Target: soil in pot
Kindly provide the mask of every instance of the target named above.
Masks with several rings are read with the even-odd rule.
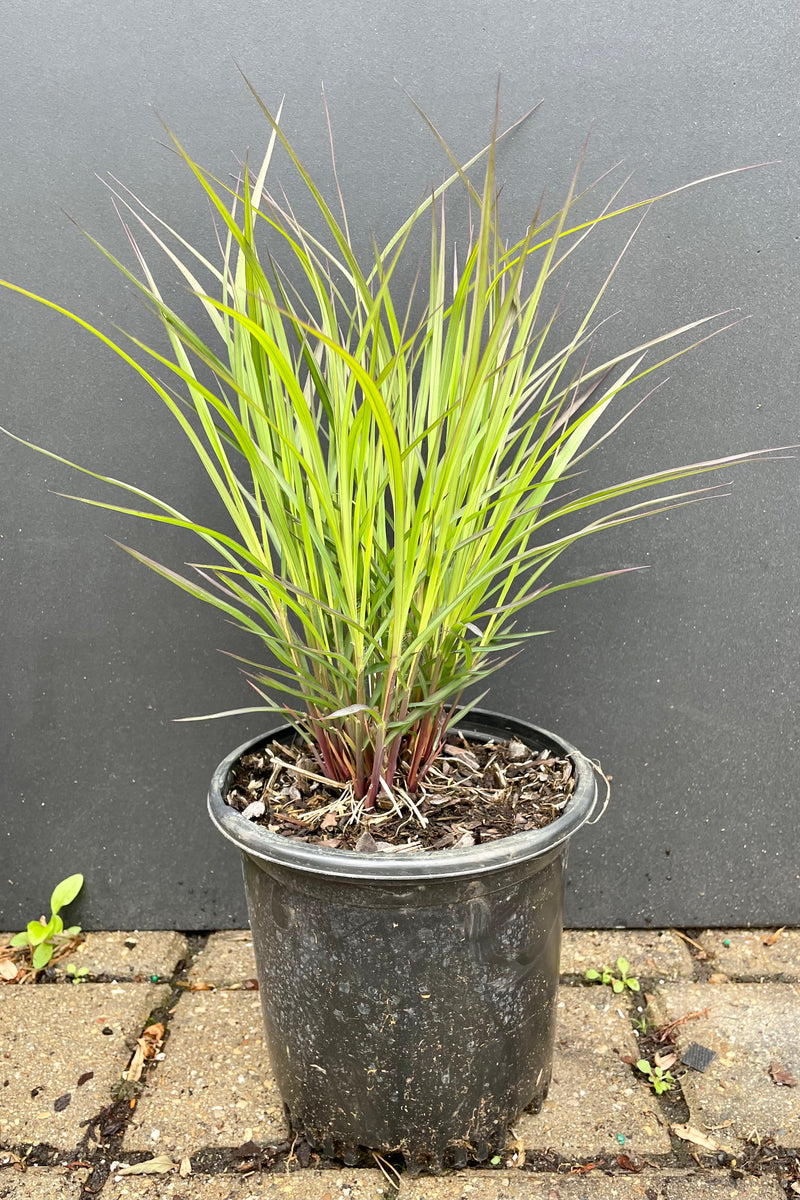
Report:
[[[348,790],[325,780],[315,759],[302,747],[273,741],[238,761],[227,795],[228,805],[270,832],[333,849],[388,852],[473,846],[547,826],[562,813],[574,791],[575,779],[571,761],[547,749],[533,750],[519,740],[471,739],[455,731],[411,798],[414,810],[387,797],[379,798],[375,813],[365,813]]]

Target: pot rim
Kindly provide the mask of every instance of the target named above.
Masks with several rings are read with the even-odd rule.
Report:
[[[576,775],[576,788],[562,815],[543,828],[511,835],[474,847],[411,851],[396,854],[366,853],[300,842],[252,824],[226,803],[224,797],[228,776],[235,762],[243,755],[292,726],[284,725],[250,739],[226,756],[213,773],[208,795],[208,809],[211,820],[223,837],[252,858],[306,872],[361,882],[404,882],[481,875],[548,854],[566,842],[591,816],[598,800],[595,773],[590,761],[568,742],[546,730],[503,714],[474,709],[453,727],[471,733],[513,736],[535,747],[552,749],[572,760]]]

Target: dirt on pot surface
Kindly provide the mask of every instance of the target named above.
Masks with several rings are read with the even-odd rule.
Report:
[[[380,796],[373,814],[354,798],[351,786],[333,783],[321,776],[317,761],[302,747],[273,742],[238,760],[226,802],[258,825],[274,833],[321,846],[373,853],[474,846],[547,826],[563,812],[576,786],[572,760],[527,747],[520,741],[472,741],[457,732],[452,734],[414,794],[396,786],[393,797]]]

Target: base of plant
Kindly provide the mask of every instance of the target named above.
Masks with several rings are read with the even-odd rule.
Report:
[[[560,815],[574,791],[574,770],[569,758],[558,757],[548,750],[535,751],[516,740],[501,741],[453,732],[440,755],[413,792],[401,786],[381,797],[371,812],[354,796],[352,786],[329,782],[320,775],[320,766],[303,747],[274,742],[240,758],[227,798],[228,804],[258,825],[275,833],[335,849],[393,852],[478,845],[548,825]]]

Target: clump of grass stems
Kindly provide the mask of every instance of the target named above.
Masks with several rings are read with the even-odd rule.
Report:
[[[462,698],[531,634],[514,628],[516,614],[539,598],[620,572],[552,582],[549,574],[560,555],[580,539],[696,498],[699,492],[644,493],[753,455],[675,467],[595,490],[577,491],[573,479],[590,452],[618,429],[634,408],[625,408],[603,433],[600,422],[621,394],[720,329],[722,314],[686,324],[595,364],[590,353],[600,303],[634,235],[628,234],[596,295],[565,337],[558,303],[550,301],[553,279],[598,224],[650,206],[664,196],[617,207],[618,191],[594,217],[577,219],[579,166],[562,205],[546,218],[538,208],[520,239],[508,245],[499,227],[496,163],[501,136],[497,119],[488,146],[463,167],[434,130],[454,169],[364,266],[358,259],[337,180],[338,217],[295,153],[279,123],[253,91],[272,129],[263,161],[231,187],[199,166],[170,132],[173,146],[212,205],[221,254],[213,263],[114,179],[109,185],[139,269],[137,275],[105,248],[98,247],[145,297],[169,337],[171,355],[132,337],[116,341],[66,309],[11,283],[3,285],[68,316],[127,362],[160,399],[186,436],[228,516],[226,529],[211,529],[131,484],[68,464],[133,496],[129,504],[73,497],[121,513],[190,530],[206,545],[203,557],[184,575],[126,546],[128,553],[257,637],[269,661],[239,660],[261,702],[235,712],[280,711],[308,740],[323,776],[347,786],[367,814],[382,793],[413,794],[440,750],[450,721],[470,708]],[[318,237],[299,222],[288,200],[266,186],[276,146],[282,145],[316,206],[326,233]],[[206,325],[200,332],[165,301],[142,247],[142,237],[166,256],[204,312]],[[429,249],[413,301],[399,279],[411,236],[423,220],[429,227]],[[446,213],[446,192],[455,184],[466,190],[472,216],[468,239],[456,256]],[[483,160],[483,184],[473,184],[469,169]]]

